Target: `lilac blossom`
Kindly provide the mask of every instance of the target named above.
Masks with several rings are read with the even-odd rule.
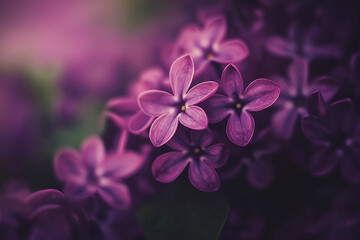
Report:
[[[269,107],[276,101],[280,93],[280,87],[275,83],[267,79],[257,79],[250,83],[245,90],[243,80],[239,71],[234,65],[230,64],[222,72],[220,87],[224,94],[216,94],[205,103],[206,104],[205,108],[209,118],[209,122],[214,123],[219,122],[229,116],[226,128],[226,133],[229,139],[235,144],[241,146],[246,146],[252,138],[255,127],[255,120],[249,112],[257,112]]]
[[[186,54],[190,54],[194,61],[196,74],[204,71],[206,67],[211,61],[219,63],[228,63],[232,62],[234,63],[242,61],[248,56],[249,52],[247,45],[242,40],[238,39],[224,40],[226,35],[227,27],[225,18],[222,16],[217,16],[206,19],[204,28],[202,29],[195,25],[188,26],[183,29],[174,47],[173,58]]]
[[[274,115],[272,119],[272,125],[274,133],[279,137],[283,139],[289,139],[292,135],[296,120],[300,117],[308,115],[306,108],[306,102],[308,97],[315,91],[321,91],[326,101],[333,97],[338,88],[334,81],[327,77],[318,77],[311,83],[309,83],[308,76],[309,67],[308,62],[302,59],[295,59],[288,68],[289,82],[287,82],[281,78],[277,78],[277,82],[281,87],[282,91],[278,100],[275,104],[279,109]]]
[[[192,82],[194,74],[194,64],[192,59],[188,54],[176,60],[172,65],[170,69],[170,83],[173,95],[167,92],[159,90],[151,90],[141,93],[138,98],[139,106],[144,113],[151,117],[157,117],[151,126],[149,135],[153,145],[157,147],[161,146],[170,140],[175,133],[178,126],[178,122],[191,129],[200,130],[207,128],[208,120],[205,111],[196,105],[212,96],[218,90],[218,84],[213,81],[209,81],[198,84],[188,90]]]
[[[185,132],[180,129],[174,137],[168,144],[172,148],[177,151],[165,153],[156,158],[152,166],[152,172],[156,180],[165,183],[173,182],[183,171],[187,165],[189,165],[188,172],[189,179],[193,186],[202,191],[217,191],[220,186],[220,180],[214,168],[218,168],[222,166],[226,163],[228,156],[228,149],[226,145],[222,143],[214,144],[210,145],[213,141],[213,135],[210,129],[206,129],[201,131],[191,131],[190,138]]]
[[[325,175],[334,170],[335,166],[340,164],[340,171],[343,177],[350,182],[355,183],[359,183],[360,181],[360,125],[358,120],[355,115],[353,103],[350,99],[344,99],[333,103],[324,116],[313,116],[305,117],[302,121],[302,127],[304,135],[308,138],[309,141],[319,146],[319,148],[310,161],[309,169],[312,174],[318,176]]]
[[[121,180],[127,178],[139,170],[144,161],[144,157],[132,151],[124,151],[111,154],[107,154],[103,143],[101,139],[97,137],[92,137],[85,140],[82,146],[80,153],[70,148],[63,149],[56,154],[54,164],[56,174],[59,179],[66,182],[65,193],[74,197],[80,199],[97,194],[108,204],[114,208],[121,209],[130,207],[131,201],[131,197],[128,187]]]

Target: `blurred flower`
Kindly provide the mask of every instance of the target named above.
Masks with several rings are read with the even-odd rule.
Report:
[[[174,47],[173,54],[173,58],[176,58],[185,54],[190,54],[194,61],[196,74],[203,72],[208,64],[212,61],[220,63],[240,62],[246,58],[249,53],[247,45],[242,40],[236,39],[228,40],[224,41],[227,29],[225,17],[221,16],[218,16],[209,18],[205,21],[204,28],[202,29],[195,25],[188,26],[183,29]]]
[[[174,137],[168,144],[172,148],[177,151],[163,154],[156,158],[152,166],[152,171],[155,179],[161,182],[168,183],[174,181],[182,172],[189,163],[188,175],[192,185],[202,191],[217,191],[220,186],[220,180],[214,168],[218,168],[224,165],[228,157],[228,150],[226,145],[221,143],[210,145],[213,140],[213,135],[210,129],[199,131],[191,131],[190,138],[180,129]]]
[[[194,64],[192,59],[188,54],[176,60],[170,68],[170,84],[174,95],[164,91],[156,90],[152,90],[146,91],[140,94],[138,99],[141,110],[150,117],[158,117],[151,126],[149,135],[152,142],[156,147],[162,146],[172,138],[176,131],[179,121],[185,126],[191,129],[198,130],[205,129],[208,124],[208,120],[205,111],[196,105],[210,97],[217,91],[219,85],[215,82],[209,81],[201,83],[188,90],[192,82],[194,74]]]
[[[138,171],[143,164],[144,160],[144,156],[131,151],[125,151],[112,154],[106,154],[102,140],[96,136],[85,140],[81,149],[81,154],[71,149],[64,149],[57,153],[55,157],[54,166],[57,177],[61,180],[66,182],[65,193],[76,198],[84,198],[90,195],[99,194],[111,207],[120,209],[127,208],[131,205],[131,198],[128,187],[121,181]]]
[[[272,105],[278,97],[280,93],[280,87],[275,83],[266,79],[255,79],[244,91],[244,84],[240,73],[234,65],[230,64],[224,69],[221,78],[220,88],[224,93],[226,95],[217,94],[205,102],[205,109],[208,115],[209,121],[213,123],[219,122],[229,116],[226,128],[226,133],[229,139],[235,144],[241,146],[246,146],[252,138],[255,127],[255,123],[253,118],[249,112],[253,112],[260,111]]]

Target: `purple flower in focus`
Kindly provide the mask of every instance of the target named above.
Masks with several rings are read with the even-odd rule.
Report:
[[[249,52],[247,45],[242,40],[234,39],[224,41],[227,29],[225,17],[221,16],[218,16],[207,19],[202,30],[197,25],[190,25],[183,29],[175,45],[173,56],[176,58],[185,54],[190,54],[194,61],[196,74],[202,72],[211,61],[221,63],[240,62],[248,56]]]
[[[165,183],[173,182],[182,172],[189,163],[188,176],[192,185],[202,191],[217,191],[220,186],[220,180],[214,168],[218,168],[224,165],[228,157],[228,149],[225,144],[221,143],[210,145],[213,140],[213,135],[210,129],[199,131],[191,131],[190,138],[185,132],[180,130],[168,144],[172,148],[176,151],[163,154],[156,158],[152,166],[152,172],[156,180]]]
[[[80,153],[72,149],[64,149],[57,153],[55,157],[54,166],[57,177],[61,180],[66,182],[65,193],[80,199],[96,194],[100,195],[111,207],[121,209],[129,207],[131,200],[129,189],[121,180],[130,176],[140,169],[143,163],[145,157],[130,151],[126,151],[113,154],[106,154],[102,140],[97,137],[92,137],[84,141]]]
[[[254,112],[262,110],[272,105],[277,99],[280,93],[280,87],[275,83],[267,79],[257,79],[250,83],[245,90],[243,80],[239,71],[234,65],[229,64],[224,70],[221,77],[220,89],[224,92],[225,95],[217,94],[208,100],[205,107],[210,122],[214,123],[219,122],[229,116],[226,128],[226,133],[229,139],[235,144],[241,146],[246,146],[249,142],[253,135],[255,127],[255,123],[253,117],[249,112]]]
[[[218,83],[211,81],[204,82],[194,86],[189,90],[194,74],[194,64],[192,59],[188,54],[176,60],[172,65],[170,69],[170,83],[173,95],[167,92],[158,90],[152,90],[146,91],[139,95],[138,99],[139,105],[142,111],[149,116],[157,118],[151,126],[149,135],[153,145],[157,147],[161,146],[170,140],[175,133],[178,126],[178,122],[191,129],[200,130],[207,128],[208,120],[205,111],[196,105],[212,96],[218,90]]]
[[[307,115],[306,104],[307,99],[314,91],[321,91],[325,100],[329,100],[336,92],[338,88],[333,80],[332,80],[327,77],[320,77],[315,79],[312,83],[308,83],[308,73],[309,69],[308,62],[302,59],[294,59],[289,68],[288,73],[290,82],[286,82],[285,80],[279,78],[275,81],[280,85],[282,90],[279,98],[275,105],[279,107],[279,111],[274,114],[272,121],[272,126],[275,134],[283,139],[288,139],[291,137],[297,119]]]
[[[339,163],[342,176],[350,182],[355,183],[360,183],[360,125],[358,120],[355,115],[353,103],[350,99],[344,99],[333,103],[323,117],[312,116],[306,117],[302,120],[302,127],[304,135],[308,138],[308,140],[320,147],[318,151],[314,155],[310,161],[309,169],[312,174],[320,176],[330,173]]]

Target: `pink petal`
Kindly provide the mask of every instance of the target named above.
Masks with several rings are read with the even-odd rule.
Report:
[[[205,43],[202,44],[202,47],[207,47],[213,44],[214,43],[221,41],[225,36],[227,30],[226,21],[224,17],[222,16],[217,16],[206,20],[205,25],[203,32],[202,39]]]
[[[201,130],[207,128],[208,124],[208,121],[207,116],[204,110],[197,106],[191,106],[186,108],[185,112],[181,112],[179,115],[179,121],[185,126],[191,129],[197,130]]]
[[[138,104],[136,98],[113,98],[115,99],[111,99],[107,104],[107,107],[109,110],[114,112],[122,117],[131,115],[135,113],[138,109]]]
[[[243,94],[243,99],[246,103],[243,110],[254,111],[259,111],[264,109],[272,105],[276,101],[280,94],[280,86],[274,82],[267,79],[256,79],[248,85]]]
[[[229,149],[227,145],[222,143],[218,143],[220,144],[216,144],[208,146],[205,150],[206,154],[206,160],[212,167],[217,168],[221,167],[225,164],[228,159],[229,153]]]
[[[241,111],[240,115],[236,113],[231,114],[227,123],[226,129],[226,133],[229,139],[235,144],[241,146],[245,146],[248,144],[252,137],[254,132],[255,127],[255,123],[253,117],[246,111]]]
[[[170,147],[175,150],[182,151],[186,150],[189,148],[190,144],[190,140],[188,136],[183,129],[179,129],[173,137],[167,144]]]
[[[236,94],[239,95],[243,92],[243,88],[244,88],[243,84],[243,80],[241,75],[239,71],[235,65],[230,64],[228,65],[227,65],[223,71],[221,78],[221,87],[227,96],[232,97]]]
[[[305,136],[306,137],[307,137],[309,141],[313,142],[313,143],[327,146],[330,142],[331,137],[332,133],[331,132],[324,122],[319,119],[320,118],[312,117],[306,117],[302,119],[302,129]]]
[[[149,116],[154,117],[160,116],[161,115],[165,113],[168,113],[173,110],[175,102],[175,100],[174,96],[169,93],[163,91],[157,90],[149,90],[139,94],[138,99],[138,103],[140,108],[143,112]]]
[[[51,202],[55,200],[56,201],[63,198],[65,196],[60,191],[52,189],[44,189],[46,190],[41,190],[33,193],[27,196],[25,200],[29,207],[33,210],[34,210],[43,205],[47,203]]]
[[[129,207],[131,203],[131,199],[128,187],[125,185],[121,183],[110,181],[106,181],[105,183],[101,184],[101,185],[97,190],[99,194],[108,205],[116,209],[125,209]]]
[[[332,171],[336,167],[338,160],[335,153],[326,148],[323,148],[314,155],[310,160],[309,170],[312,175],[321,176],[325,175]]]
[[[113,121],[118,127],[122,128],[126,128],[128,124],[128,119],[112,112],[106,112],[105,115],[107,117]]]
[[[78,182],[79,181],[84,181],[84,180],[86,176],[86,171],[80,160],[80,155],[75,151],[71,149],[64,149],[62,150],[56,154],[54,162],[54,167],[56,175],[59,180],[66,181]]]
[[[178,97],[182,97],[185,95],[189,88],[191,84],[194,74],[194,64],[192,59],[189,55],[185,55],[185,56],[178,58],[172,65],[170,69],[170,82],[171,86],[174,96]]]
[[[235,63],[239,62],[245,59],[249,54],[249,50],[247,46],[244,41],[238,40],[229,40],[219,44],[219,46],[215,49],[213,49],[215,53],[213,58],[211,60],[222,63],[231,63],[229,62]]]
[[[311,95],[309,96],[307,101],[306,106],[308,113],[312,116],[321,117],[325,116],[326,112],[326,105],[322,95],[320,91],[316,91]]]
[[[216,172],[213,167],[209,166],[209,164],[204,161],[194,162],[196,161],[191,161],[190,164],[188,172],[189,179],[193,186],[199,189],[199,190],[209,192],[218,190],[220,186],[220,181],[218,176]]]
[[[334,80],[329,78],[329,77],[324,76],[326,77],[320,77],[316,78],[310,86],[309,93],[312,93],[316,91],[320,91],[323,96],[325,101],[327,101],[331,99],[335,94],[338,90],[339,87],[338,86]]]
[[[141,155],[137,153],[129,151],[128,151],[118,154],[114,154],[108,157],[108,158],[104,165],[99,169],[101,176],[106,177],[113,179],[113,180],[118,179],[126,178],[137,172],[142,166],[144,162],[145,158]]]
[[[204,108],[207,114],[209,122],[211,123],[215,123],[219,122],[224,119],[230,114],[234,111],[228,106],[232,103],[231,98],[229,101],[229,97],[223,95],[217,94],[214,95],[214,96],[207,100],[204,104]]]
[[[274,54],[279,56],[288,57],[293,56],[295,47],[295,44],[291,43],[290,43],[282,38],[275,36],[267,39],[266,43],[266,47],[268,51]]]
[[[293,61],[290,65],[288,71],[289,76],[292,87],[293,86],[296,88],[298,93],[300,93],[307,94],[309,90],[308,87],[308,72],[309,68],[308,63],[305,59],[297,58],[293,60]]]
[[[197,104],[204,101],[209,98],[215,94],[218,88],[218,84],[216,82],[210,81],[206,81],[208,82],[203,82],[191,88],[187,94],[185,96],[184,100],[187,106],[189,106]]]
[[[207,129],[198,131],[191,131],[191,141],[193,145],[197,145],[201,147],[205,147],[211,144],[212,142],[214,137],[212,132],[208,127]]]
[[[150,139],[155,147],[159,147],[166,143],[172,138],[176,131],[178,126],[178,119],[179,117],[177,113],[173,112],[173,113],[164,114],[157,118],[153,123],[150,129],[149,135]]]
[[[284,107],[274,114],[273,118],[272,119],[272,126],[275,134],[279,137],[283,139],[289,139],[292,135],[293,131],[296,121],[299,116],[299,112],[298,111],[295,107],[291,106],[284,106]]]
[[[183,153],[179,152],[170,152],[163,154],[156,158],[152,165],[152,171],[153,175],[157,181],[165,183],[168,183],[174,181],[182,172],[190,160],[191,159],[186,159]]]
[[[82,150],[82,160],[85,164],[85,166],[92,170],[94,169],[103,162],[106,156],[105,148],[103,143],[101,139],[98,137],[90,137],[84,141],[81,148]]]
[[[149,116],[145,114],[141,111],[139,110],[129,119],[128,124],[129,129],[132,133],[137,134],[138,134],[146,130],[150,126],[154,119],[154,118]]]

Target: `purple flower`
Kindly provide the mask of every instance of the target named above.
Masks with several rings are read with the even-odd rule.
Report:
[[[308,140],[320,147],[318,151],[314,155],[310,161],[309,170],[314,175],[325,175],[331,172],[339,163],[342,176],[350,182],[355,183],[360,183],[360,125],[356,117],[352,101],[349,99],[344,99],[336,102],[331,105],[325,116],[321,117],[312,116],[306,117],[302,120],[302,127],[304,135],[308,138]]]
[[[225,17],[221,16],[218,16],[207,19],[202,30],[199,27],[194,25],[186,26],[181,33],[175,45],[174,52],[174,58],[186,54],[190,54],[194,61],[196,73],[202,72],[211,61],[221,63],[240,62],[248,56],[249,52],[247,45],[242,40],[234,39],[224,41],[227,29]]]
[[[157,147],[161,146],[170,140],[175,133],[178,126],[178,122],[189,128],[196,130],[201,130],[207,128],[208,120],[205,111],[196,105],[212,96],[218,90],[218,83],[211,81],[204,82],[194,86],[189,90],[194,74],[194,64],[192,59],[188,54],[176,60],[172,65],[170,69],[170,83],[173,95],[167,92],[158,90],[152,90],[146,91],[139,95],[138,100],[139,105],[142,111],[149,116],[157,118],[151,126],[149,135],[153,145]]]
[[[279,98],[275,105],[279,107],[279,111],[274,114],[272,121],[272,126],[275,134],[283,139],[289,139],[292,135],[295,124],[297,119],[307,115],[306,104],[307,99],[314,91],[321,91],[325,99],[328,100],[333,97],[337,90],[338,89],[334,81],[326,77],[317,77],[312,83],[308,83],[308,73],[309,69],[308,62],[302,59],[295,59],[289,67],[288,72],[290,82],[286,82],[285,80],[279,78],[275,81],[280,85],[282,90]]]
[[[235,144],[241,146],[246,146],[249,142],[253,135],[255,127],[255,123],[253,117],[249,112],[254,112],[262,110],[272,105],[278,97],[280,93],[280,87],[275,83],[267,79],[257,79],[250,83],[244,91],[244,84],[240,73],[234,65],[230,64],[224,69],[221,78],[220,88],[224,93],[226,95],[216,94],[205,103],[206,110],[210,122],[214,123],[219,122],[229,116],[226,128],[226,133],[229,139]]]
[[[210,145],[213,140],[213,135],[210,129],[199,131],[191,131],[190,138],[185,132],[180,130],[168,144],[172,148],[176,151],[163,154],[156,158],[152,166],[152,172],[156,180],[165,183],[173,182],[182,172],[189,163],[188,175],[192,185],[202,191],[217,191],[220,186],[220,180],[214,168],[218,168],[224,165],[228,157],[228,149],[226,145],[222,143]]]
[[[91,137],[84,141],[80,153],[68,148],[62,150],[56,154],[54,164],[56,174],[59,179],[66,182],[65,193],[77,198],[81,199],[98,193],[104,200],[107,203],[114,208],[122,209],[129,207],[131,200],[128,187],[120,181],[128,177],[136,172],[142,166],[144,159],[141,155],[128,151],[112,154],[106,154],[102,140],[97,137]]]

